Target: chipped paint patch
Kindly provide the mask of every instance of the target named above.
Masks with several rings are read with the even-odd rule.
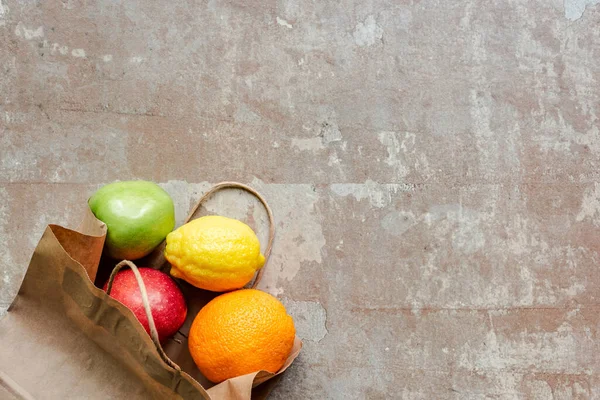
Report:
[[[375,19],[373,15],[370,15],[362,22],[357,23],[353,32],[353,36],[356,44],[362,47],[370,46],[374,44],[378,41],[382,40],[383,36],[383,31],[382,27],[377,24]]]
[[[9,10],[7,5],[4,4],[2,0],[0,0],[0,19],[1,19],[5,18],[8,13]]]
[[[342,140],[342,134],[336,121],[335,114],[332,114],[325,122],[321,123],[321,127],[319,132],[319,136],[321,137],[324,146],[326,146],[334,142],[338,142]]]
[[[592,6],[600,4],[600,0],[564,0],[564,8],[565,16],[568,20],[575,21],[581,18],[585,12],[588,6]]]
[[[593,188],[589,188],[585,191],[580,210],[576,218],[578,222],[584,221],[586,219],[591,219],[595,226],[600,226],[600,218],[598,218],[600,215],[600,184],[595,182]]]
[[[113,56],[111,54],[107,54],[102,57],[102,58],[104,62],[111,62],[113,60]]]
[[[400,134],[395,132],[383,131],[378,134],[379,141],[386,147],[388,155],[385,161],[386,164],[394,168],[397,178],[403,178],[407,176],[410,170],[403,164],[404,155],[410,152],[414,153],[415,135],[411,133],[407,132],[404,134],[404,138],[400,139]]]
[[[279,294],[284,291],[282,283],[293,280],[303,266],[312,263],[320,264],[322,260],[322,250],[326,243],[321,224],[322,220],[321,214],[316,205],[319,198],[312,185],[302,184],[280,184],[268,185],[255,178],[251,185],[264,195],[269,202],[273,210],[277,226],[277,233],[272,255],[262,280],[259,286],[270,293]],[[257,221],[265,214],[260,207],[254,207],[253,218]],[[266,226],[266,222],[261,225]]]
[[[54,55],[58,53],[59,53],[62,55],[66,55],[68,52],[68,46],[64,46],[59,44],[60,43],[53,43],[51,49],[51,54]]]
[[[317,137],[311,138],[291,138],[291,146],[296,148],[302,151],[315,151],[320,150],[324,148],[321,138]]]
[[[86,57],[86,53],[85,53],[84,49],[78,48],[79,49],[74,49],[71,51],[71,55],[78,58],[84,58]]]
[[[328,166],[332,167],[333,166],[341,166],[341,160],[338,155],[337,152],[334,152],[330,154],[328,160]]]
[[[497,316],[495,311],[490,317],[490,329],[481,344],[475,344],[465,343],[460,352],[459,365],[464,368],[480,370],[489,369],[523,369],[532,366],[542,366],[549,370],[559,370],[568,373],[579,373],[577,354],[580,345],[572,334],[574,328],[565,320],[555,331],[538,331],[534,329],[526,331],[515,337],[509,337],[496,333],[492,322]]]
[[[15,29],[15,35],[24,39],[29,40],[38,39],[44,37],[44,27],[40,26],[36,28],[32,28],[30,29],[25,26],[22,22],[19,22]]]
[[[332,184],[330,187],[331,191],[337,195],[343,197],[350,196],[354,197],[357,201],[361,201],[367,199],[372,206],[378,208],[382,208],[390,204],[395,194],[399,192],[413,191],[413,186],[404,184],[380,184],[371,180],[367,180],[364,184],[349,184],[345,183],[341,184]]]
[[[434,224],[439,235],[444,235],[451,234],[452,242],[452,246],[456,251],[460,251],[464,254],[470,254],[474,253],[485,246],[485,237],[481,228],[481,222],[485,221],[485,216],[473,210],[464,207],[459,204],[447,204],[432,207],[423,217],[424,221],[430,226]]]
[[[313,301],[297,301],[285,298],[282,301],[289,315],[293,317],[297,335],[303,340],[318,342],[322,340],[328,333],[326,325],[327,319],[326,311],[321,303]]]
[[[285,20],[280,18],[281,17],[276,17],[276,20],[277,24],[278,24],[285,27],[289,29],[292,29],[293,27],[293,25],[289,24],[288,21]]]
[[[400,236],[410,229],[411,227],[416,226],[417,220],[412,212],[394,211],[384,216],[381,222],[381,227],[388,233],[394,236]]]
[[[308,138],[292,138],[291,143],[292,146],[302,151],[316,151],[324,149],[332,143],[342,142],[340,146],[345,150],[346,142],[342,141],[343,137],[336,120],[336,114],[332,111],[319,123],[314,127],[308,126],[303,126],[304,129],[308,131],[316,131],[316,136]]]

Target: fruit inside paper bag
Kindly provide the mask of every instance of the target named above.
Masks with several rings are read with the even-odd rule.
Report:
[[[300,349],[301,343],[295,336],[294,323],[282,304],[273,296],[255,289],[236,290],[244,287],[259,272],[251,287],[256,287],[262,273],[262,268],[271,251],[274,229],[272,212],[262,197],[252,189],[240,184],[228,183],[218,185],[206,194],[194,208],[183,226],[167,234],[162,225],[157,228],[156,236],[166,236],[165,263],[161,251],[155,251],[150,257],[140,260],[141,264],[157,265],[177,279],[173,280],[162,272],[134,266],[113,275],[114,282],[105,284],[104,289],[111,287],[111,295],[130,309],[151,336],[167,364],[184,370],[205,386],[235,378],[238,386],[251,388],[287,368]],[[149,241],[141,232],[147,232],[147,220],[132,218],[131,215],[154,215],[157,221],[169,220],[172,206],[164,206],[164,197],[150,186],[150,190],[140,191],[139,183],[125,182],[116,190],[99,189],[102,196],[94,195],[90,202],[98,217],[112,218],[117,214],[127,218],[113,218],[107,228],[110,236],[111,226],[120,234],[108,246],[107,256],[116,255],[114,247],[118,247],[121,255],[127,253],[127,243],[148,250]],[[264,257],[261,253],[259,240],[253,230],[241,221],[220,216],[207,216],[191,220],[201,203],[216,191],[228,187],[242,188],[255,195],[264,205],[270,221],[269,238]],[[125,229],[119,225],[132,222],[139,225],[136,229]],[[224,391],[222,384],[211,390],[217,394]],[[108,266],[115,264],[106,257],[103,262]],[[218,292],[230,291],[224,294],[206,292],[202,289]],[[182,303],[183,296],[182,289],[188,304]],[[153,318],[147,318],[148,310]]]

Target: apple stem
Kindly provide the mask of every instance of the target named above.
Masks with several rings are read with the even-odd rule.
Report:
[[[114,279],[119,271],[124,267],[129,267],[133,272],[139,287],[143,305],[149,326],[150,336],[160,356],[165,363],[180,373],[181,368],[166,355],[160,343],[159,337],[151,311],[146,288],[140,273],[136,265],[132,262],[128,260],[123,260],[116,265],[111,274],[108,283],[106,293],[110,295]]]

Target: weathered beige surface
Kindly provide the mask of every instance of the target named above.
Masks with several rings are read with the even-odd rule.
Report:
[[[600,5],[597,0],[327,1],[38,1],[0,0],[0,244],[0,305],[4,309],[16,291],[30,255],[47,222],[76,226],[88,197],[98,186],[116,179],[150,179],[161,183],[175,198],[180,222],[193,200],[213,183],[233,179],[254,185],[271,201],[278,221],[278,239],[262,287],[283,299],[296,321],[306,347],[271,396],[276,399],[600,399],[600,130]],[[208,209],[254,220],[259,228],[264,217],[257,206],[246,211],[246,198],[230,192],[213,200]]]

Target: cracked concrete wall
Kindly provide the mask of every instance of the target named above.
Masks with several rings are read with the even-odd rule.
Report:
[[[48,222],[76,226],[88,196],[101,185],[119,179],[149,179],[160,183],[174,198],[180,224],[193,201],[218,180],[238,180],[256,186],[272,204],[279,234],[261,287],[282,299],[294,317],[306,348],[273,392],[273,399],[600,399],[599,303],[600,283],[600,141],[598,122],[600,98],[600,6],[596,0],[435,1],[431,0],[314,2],[283,0],[259,2],[54,1],[0,0],[0,243],[0,309],[5,309],[16,291],[33,249]],[[246,197],[229,191],[211,200],[206,209],[248,221],[264,240],[266,223],[262,210]]]

